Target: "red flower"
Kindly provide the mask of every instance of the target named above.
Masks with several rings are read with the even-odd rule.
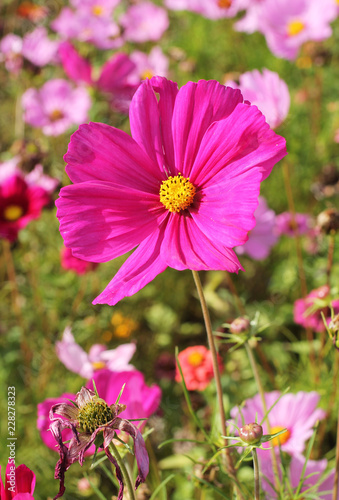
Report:
[[[186,386],[188,390],[197,390],[201,391],[205,389],[210,382],[214,378],[212,357],[211,353],[205,346],[199,345],[201,346],[195,346],[189,347],[178,354],[179,361],[184,378]],[[176,381],[181,382],[181,377],[178,367],[177,366]],[[218,356],[219,368],[222,372],[223,367],[221,358]]]

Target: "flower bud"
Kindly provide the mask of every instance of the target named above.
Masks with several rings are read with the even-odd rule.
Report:
[[[318,215],[317,220],[317,225],[321,231],[325,233],[326,234],[328,234],[332,232],[337,232],[339,228],[339,213],[336,209],[332,208],[325,210]]]
[[[256,423],[250,423],[252,424],[247,424],[240,428],[239,431],[239,435],[242,440],[243,441],[248,444],[251,445],[260,443],[260,441],[263,435],[263,430],[262,426]]]
[[[230,332],[234,334],[239,334],[248,332],[250,328],[250,322],[248,318],[242,317],[238,317],[240,318],[237,318],[231,323],[230,328]]]
[[[335,315],[328,325],[328,327],[330,331],[333,335],[337,334],[339,331],[339,314],[338,314],[336,315]]]

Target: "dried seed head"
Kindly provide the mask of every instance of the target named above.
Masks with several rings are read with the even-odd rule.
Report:
[[[318,227],[323,233],[328,234],[333,232],[337,232],[339,228],[339,213],[336,209],[332,208],[325,210],[318,215],[317,220],[317,225]]]

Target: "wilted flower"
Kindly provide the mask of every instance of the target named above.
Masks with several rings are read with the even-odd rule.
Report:
[[[318,393],[314,392],[309,393],[300,391],[296,394],[288,393],[282,396],[278,390],[265,394],[265,400],[268,411],[275,402],[276,403],[270,412],[268,418],[270,425],[270,433],[274,434],[285,429],[287,430],[277,437],[263,445],[263,447],[276,447],[280,444],[282,450],[292,455],[301,454],[304,450],[306,441],[312,436],[314,426],[318,420],[322,419],[326,416],[326,412],[321,409],[316,409],[320,397]],[[247,399],[240,412],[238,407],[231,409],[231,415],[238,427],[242,425],[242,416],[245,422],[257,420],[262,425],[264,434],[268,434],[267,422],[262,420],[265,414],[260,395],[258,394],[251,399]],[[257,454],[263,458],[268,457],[269,453],[259,449]]]
[[[178,358],[185,382],[186,386],[188,390],[197,390],[201,391],[206,388],[214,377],[212,354],[205,346],[201,345],[192,346],[185,349],[179,353]],[[181,382],[181,375],[177,366],[175,381]],[[218,355],[219,370],[222,371],[223,367],[222,359]]]
[[[14,462],[8,461],[6,468],[5,479],[3,484],[0,475],[0,496],[1,500],[34,500],[33,496],[36,480],[34,472],[24,465],[15,466]]]
[[[134,451],[138,468],[138,474],[135,485],[136,489],[146,479],[149,468],[149,460],[143,437],[135,425],[125,419],[121,419],[118,415],[126,409],[125,405],[119,403],[109,405],[92,390],[82,387],[76,396],[74,403],[62,403],[54,405],[51,409],[50,414],[51,423],[50,430],[57,443],[60,457],[55,470],[55,478],[60,480],[60,489],[54,500],[63,496],[65,490],[64,481],[65,472],[77,459],[82,466],[84,459],[84,453],[96,442],[97,446],[103,448],[108,458],[115,467],[119,486],[118,500],[122,500],[124,487],[121,470],[116,460],[110,452],[109,445],[115,437],[117,430],[127,432],[134,440]],[[63,443],[62,433],[63,429],[71,429],[73,436],[68,446]],[[100,436],[100,444],[97,443]]]
[[[63,269],[68,270],[73,270],[76,274],[81,275],[85,274],[88,272],[92,271],[98,267],[98,263],[92,263],[78,258],[73,256],[71,249],[63,247],[60,254],[61,260],[61,265]]]
[[[22,104],[24,111],[24,118],[27,123],[34,127],[42,128],[43,134],[48,135],[56,136],[63,133],[73,125],[82,123],[86,121],[88,116],[88,112],[91,106],[91,99],[86,89],[79,87],[74,89],[67,80],[59,79],[53,79],[48,81],[38,90],[34,88],[30,88],[22,95]]]
[[[269,175],[274,164],[286,154],[284,139],[272,132],[258,108],[244,103],[240,91],[225,87],[214,81],[190,82],[179,90],[174,82],[159,77],[155,77],[142,83],[133,97],[130,109],[130,121],[133,138],[121,131],[104,124],[96,123],[81,126],[73,136],[65,159],[67,172],[74,184],[63,188],[57,201],[60,229],[66,246],[72,248],[73,255],[90,261],[101,262],[108,261],[138,246],[105,290],[94,302],[113,305],[126,296],[133,295],[169,266],[179,270],[187,269],[200,270],[219,269],[237,272],[242,268],[232,248],[245,242],[248,233],[255,225],[253,213],[257,207],[260,182]],[[96,237],[92,234],[94,226]]]
[[[325,331],[325,326],[322,314],[323,314],[328,324],[331,319],[331,307],[336,315],[339,313],[339,300],[331,300],[330,295],[330,289],[328,285],[324,285],[312,291],[304,298],[296,300],[294,304],[294,322],[306,328],[310,328],[316,332],[321,332]]]
[[[277,242],[279,238],[275,232],[276,222],[276,215],[274,211],[268,207],[266,200],[262,197],[259,197],[259,204],[254,214],[256,221],[256,225],[250,232],[247,242],[243,245],[235,248],[236,253],[240,255],[247,254],[252,258],[256,260],[261,260],[267,258],[272,248]]]
[[[35,169],[28,174],[23,173],[17,166],[20,160],[16,157],[8,161],[0,164],[0,237],[5,238],[10,241],[14,241],[17,237],[19,231],[25,227],[30,221],[39,217],[41,213],[42,208],[49,203],[51,199],[50,195],[57,185],[59,181],[43,174],[42,165],[36,165]]]
[[[148,1],[142,1],[132,6],[120,17],[119,22],[124,29],[123,34],[124,39],[128,41],[140,43],[148,41],[155,41],[159,40],[170,24],[166,10]]]
[[[95,371],[105,368],[115,372],[133,370],[135,369],[129,363],[136,349],[136,345],[133,343],[119,345],[116,349],[107,350],[105,345],[97,344],[92,345],[88,354],[76,343],[72,334],[70,327],[66,327],[64,331],[62,341],[56,342],[56,349],[57,355],[61,362],[70,370],[78,374],[87,379],[91,379]]]
[[[228,81],[224,84],[235,88],[239,88],[246,100],[250,101],[250,103],[257,106],[264,115],[267,121],[272,128],[278,127],[285,119],[288,113],[290,104],[290,97],[287,84],[281,79],[277,73],[264,68],[261,73],[257,70],[244,73],[239,77],[239,85],[232,81]]]

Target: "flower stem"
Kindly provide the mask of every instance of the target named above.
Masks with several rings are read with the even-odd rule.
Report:
[[[335,467],[334,484],[332,498],[332,500],[337,500],[338,498],[338,492],[339,472],[339,409],[338,412],[337,430],[336,443],[336,460]],[[338,362],[339,357],[339,353],[337,352],[336,351],[337,361]]]
[[[254,499],[256,500],[260,500],[260,481],[259,464],[256,450],[255,447],[252,451],[253,462],[254,470],[254,495],[255,493]]]
[[[197,271],[192,270],[194,281],[196,286],[200,301],[205,324],[209,347],[211,353],[213,365],[214,376],[216,384],[217,395],[222,434],[227,437],[226,421],[223,400],[223,395],[220,374],[216,350],[213,335],[211,322],[209,313],[204,295],[200,278]],[[237,480],[232,458],[230,452],[229,448],[225,448],[225,454],[226,468],[229,475],[236,484],[240,498],[242,498],[241,492]]]
[[[119,467],[122,473],[125,485],[126,485],[129,497],[129,500],[136,500],[134,489],[132,484],[131,479],[128,473],[122,458],[121,457],[116,446],[114,445],[112,441],[109,445],[109,447],[110,451],[118,464]]]

